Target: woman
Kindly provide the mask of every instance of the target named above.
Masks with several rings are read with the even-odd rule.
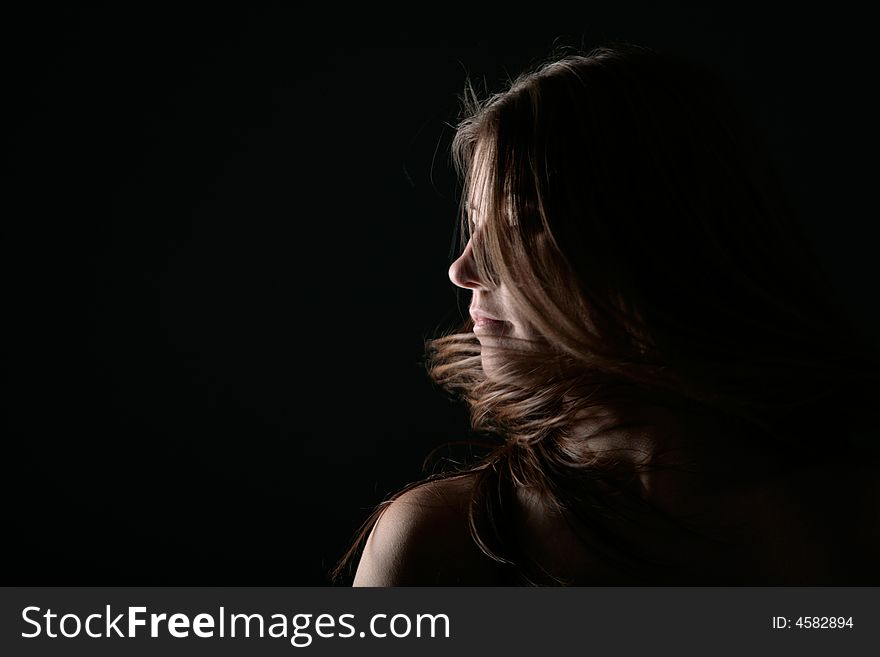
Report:
[[[642,47],[614,46],[555,59],[516,79],[507,90],[479,103],[471,89],[452,148],[462,180],[462,253],[449,270],[452,282],[471,293],[470,320],[459,332],[429,342],[431,378],[468,402],[475,431],[500,437],[501,443],[472,468],[410,486],[377,509],[336,571],[337,576],[367,535],[354,585],[459,584],[878,584],[880,490],[876,483],[877,448],[865,415],[878,381],[876,362],[844,319],[759,152],[717,82],[694,67]]]

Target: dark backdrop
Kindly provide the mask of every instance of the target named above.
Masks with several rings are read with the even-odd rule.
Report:
[[[457,299],[445,273],[451,261],[456,201],[448,147],[465,73],[493,88],[559,42],[591,46],[617,38],[679,52],[714,67],[734,84],[767,137],[785,181],[841,294],[866,333],[876,330],[874,251],[874,64],[859,16],[697,8],[665,3],[663,8],[586,8],[578,14],[535,9],[491,22],[437,7],[404,13],[346,15],[342,7],[319,19],[294,8],[167,10],[108,7],[46,9],[3,16],[4,196],[6,428],[3,445],[5,584],[320,585],[370,508],[396,488],[423,475],[422,461],[432,448],[467,436],[466,414],[430,385],[422,364],[423,339],[463,317],[467,298]]]

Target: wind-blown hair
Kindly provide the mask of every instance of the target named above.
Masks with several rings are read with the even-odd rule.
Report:
[[[845,462],[875,446],[859,442],[859,422],[878,381],[877,361],[850,324],[778,184],[761,143],[719,81],[693,65],[642,47],[623,45],[558,56],[513,80],[506,90],[481,101],[469,83],[463,99],[465,113],[453,140],[453,160],[462,180],[461,240],[472,241],[475,266],[482,281],[508,288],[518,316],[526,319],[541,339],[518,347],[495,347],[502,365],[487,377],[470,320],[454,332],[427,342],[429,376],[468,404],[474,431],[499,437],[500,444],[469,470],[476,474],[470,518],[472,536],[485,553],[531,582],[534,565],[518,546],[508,512],[515,486],[531,486],[574,520],[588,548],[624,573],[621,582],[680,582],[683,573],[659,567],[614,529],[620,521],[690,531],[633,495],[614,454],[590,453],[581,434],[571,431],[581,417],[606,418],[605,427],[624,423],[641,408],[658,407],[710,419],[727,434],[794,464],[836,459]],[[476,233],[469,219],[475,204],[482,220]],[[360,535],[361,541],[382,510],[380,506]]]

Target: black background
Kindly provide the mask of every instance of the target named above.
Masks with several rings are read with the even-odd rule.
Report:
[[[671,50],[708,64],[730,80],[755,117],[838,291],[869,336],[880,326],[874,301],[876,71],[865,17],[837,9],[834,13],[676,5],[585,6],[564,12],[542,5],[479,19],[461,7],[415,6],[390,12],[285,7],[166,9],[106,7],[41,9],[3,16],[4,212],[6,422],[3,475],[6,492],[4,584],[175,585],[320,585],[370,508],[392,490],[423,475],[422,461],[432,448],[467,436],[466,413],[429,384],[422,365],[423,339],[462,318],[468,298],[456,295],[445,274],[452,256],[457,193],[447,151],[466,73],[493,89],[558,43],[591,46],[618,39]]]

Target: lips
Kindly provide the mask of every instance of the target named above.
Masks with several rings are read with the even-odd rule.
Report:
[[[471,310],[470,314],[474,322],[473,333],[490,333],[499,334],[504,332],[507,322],[498,319],[478,310]]]
[[[500,322],[501,320],[482,311],[478,310],[471,310],[470,314],[475,323],[478,323],[488,321],[493,321]]]

